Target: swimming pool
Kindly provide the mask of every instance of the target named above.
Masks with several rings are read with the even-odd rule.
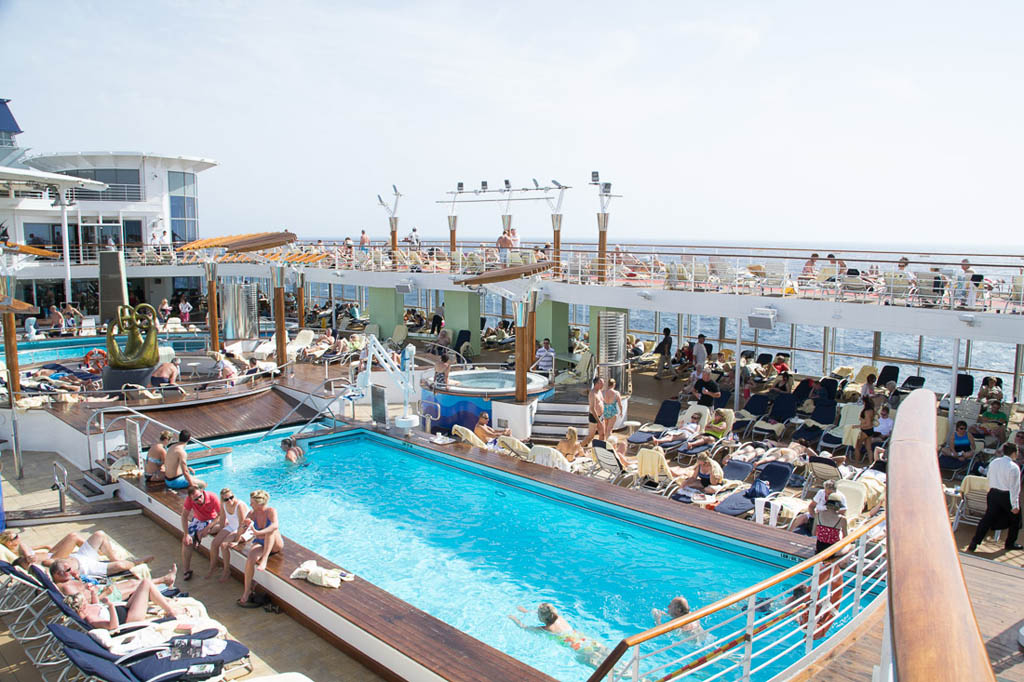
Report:
[[[258,445],[253,438],[216,441],[234,446],[232,454],[219,465],[197,469],[213,491],[227,486],[243,497],[258,487],[269,491],[286,536],[332,560],[414,606],[560,680],[585,680],[593,670],[577,662],[569,651],[548,638],[519,629],[507,616],[516,612],[527,624],[536,624],[534,611],[541,600],[555,604],[576,628],[610,646],[653,625],[651,609],[665,607],[671,598],[683,593],[695,609],[773,575],[792,564],[778,553],[645,515],[370,432],[357,430],[308,442],[307,467],[285,465],[276,438]],[[764,681],[793,661],[785,658],[755,677]],[[521,604],[531,612],[523,616],[515,610]]]
[[[71,337],[18,343],[18,359],[21,366],[38,363],[48,363],[71,359],[80,360],[93,348],[106,349],[106,337],[102,335],[89,337]],[[170,336],[160,335],[161,346],[169,342],[177,352],[199,351],[205,349],[205,341],[203,337],[194,335]],[[124,346],[126,336],[117,336],[118,341]],[[0,353],[4,352],[0,345]]]

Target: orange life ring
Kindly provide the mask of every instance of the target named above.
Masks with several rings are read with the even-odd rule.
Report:
[[[104,367],[108,364],[107,359],[107,353],[104,349],[96,348],[89,351],[84,358],[84,362],[90,372],[96,373],[100,373]]]

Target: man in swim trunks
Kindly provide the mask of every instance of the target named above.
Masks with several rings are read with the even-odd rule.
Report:
[[[152,560],[152,556],[140,560],[132,559],[115,559],[116,553],[107,535],[100,531],[93,534],[75,551],[66,558],[55,561],[50,567],[50,573],[55,583],[67,581],[73,573],[78,576],[95,579],[127,571],[142,563],[147,563]],[[104,561],[101,555],[114,560]]]
[[[170,385],[175,385],[180,375],[180,359],[176,357],[171,361],[163,363],[154,370],[150,378],[150,384],[153,386]]]
[[[575,652],[575,657],[580,663],[596,668],[606,659],[610,652],[603,644],[581,633],[574,628],[563,618],[552,604],[546,602],[540,604],[537,611],[538,619],[544,624],[540,626],[526,626],[514,614],[508,617],[522,628],[531,631],[550,634],[562,644]],[[521,612],[525,613],[526,609],[518,607]]]
[[[190,430],[184,429],[179,432],[178,442],[169,447],[164,458],[165,484],[167,488],[179,490],[184,489],[191,485],[205,488],[205,482],[195,478],[193,470],[186,465],[188,457],[185,448],[191,437]]]
[[[181,526],[183,531],[182,550],[183,579],[187,581],[191,579],[193,573],[190,568],[190,564],[193,551],[207,535],[216,535],[221,527],[214,522],[219,518],[221,504],[218,496],[193,485],[188,487],[187,494],[181,515]]]
[[[604,381],[599,377],[594,377],[589,395],[588,426],[589,424],[588,434],[582,445],[586,448],[595,437],[600,436],[600,440],[606,440],[603,425],[604,401],[602,395],[602,391],[604,387]]]

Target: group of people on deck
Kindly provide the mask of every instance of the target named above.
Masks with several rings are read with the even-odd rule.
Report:
[[[241,550],[250,544],[245,567],[243,593],[238,603],[244,608],[259,606],[253,599],[253,576],[257,570],[265,570],[270,556],[283,550],[284,542],[279,527],[277,511],[269,505],[270,494],[263,489],[251,492],[248,506],[236,498],[230,489],[224,487],[219,496],[206,489],[206,483],[195,476],[195,470],[188,465],[187,445],[193,440],[190,430],[182,429],[177,436],[167,430],[160,432],[158,442],[150,447],[145,456],[144,478],[148,486],[162,484],[170,490],[183,490],[186,495],[181,511],[183,580],[192,579],[191,559],[194,549],[207,537],[212,538],[209,569],[205,577],[213,577],[220,561],[224,562],[220,580],[225,581],[230,578],[230,554],[232,549]],[[280,447],[287,462],[294,464],[305,464],[305,453],[295,438],[289,437],[281,441]]]

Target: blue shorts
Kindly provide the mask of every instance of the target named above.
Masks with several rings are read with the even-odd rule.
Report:
[[[151,377],[150,382],[153,387],[162,385],[169,384],[170,380],[165,377]]]
[[[182,475],[175,478],[165,479],[165,487],[173,489],[186,489],[189,485],[188,481],[185,476]]]

